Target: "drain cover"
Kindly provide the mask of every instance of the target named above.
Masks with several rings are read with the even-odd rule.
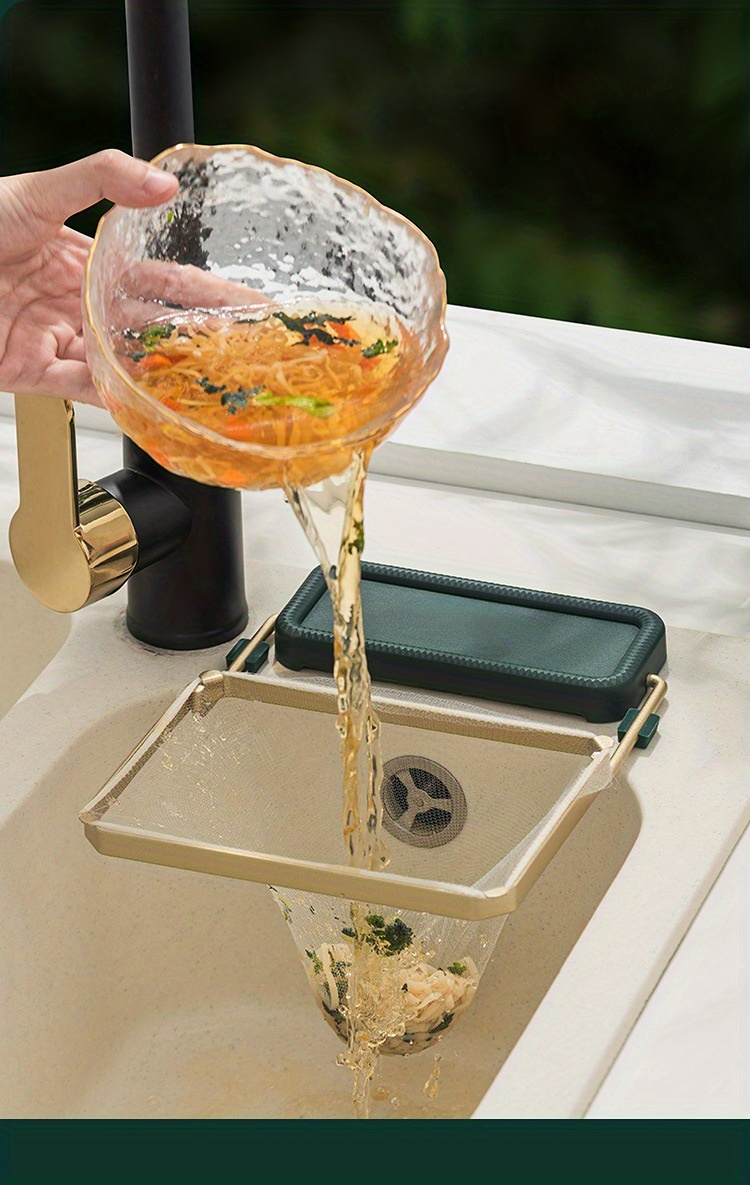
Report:
[[[384,811],[383,822],[389,833],[404,842],[418,847],[435,847],[448,843],[460,833],[466,821],[467,807],[465,796],[457,779],[444,767],[429,758],[412,755],[406,755],[389,760],[384,766],[382,789]]]

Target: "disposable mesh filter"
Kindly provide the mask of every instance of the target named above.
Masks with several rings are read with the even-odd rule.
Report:
[[[210,671],[185,690],[81,815],[89,839],[103,853],[269,884],[288,923],[312,990],[327,1022],[347,1040],[354,951],[353,915],[367,937],[361,948],[376,967],[374,998],[386,1017],[381,1053],[417,1053],[438,1041],[470,1005],[505,921],[599,791],[610,781],[613,742],[588,732],[505,720],[492,708],[448,710],[437,703],[378,702],[385,766],[402,770],[403,781],[391,804],[406,838],[388,834],[391,862],[383,874],[344,867],[341,828],[341,768],[334,726],[337,699],[327,687],[303,688],[277,681]],[[409,842],[410,829],[419,822],[419,845]],[[461,798],[460,819],[450,814]]]
[[[406,929],[397,932],[413,934],[412,944],[402,952],[380,955],[379,977],[384,974],[394,981],[390,995],[397,1005],[396,1021],[389,1036],[379,1047],[382,1053],[407,1054],[424,1050],[441,1038],[458,1016],[470,1006],[507,915],[480,922],[469,922],[405,910],[392,910],[379,906],[363,906],[363,914],[382,921],[386,929],[398,918]],[[349,982],[354,946],[350,903],[326,896],[274,889],[273,893],[289,925],[313,993],[328,1023],[344,1041],[348,1040]]]
[[[383,761],[410,770],[403,785],[435,795],[422,803],[421,846],[388,835],[391,860],[384,874],[344,867],[341,831],[341,764],[335,737],[336,699],[328,687],[301,688],[279,681],[210,671],[186,689],[81,815],[89,839],[102,853],[274,885],[316,997],[330,1024],[345,1037],[348,975],[354,944],[350,935],[352,901],[373,928],[372,946],[403,999],[402,1019],[381,1050],[407,1054],[435,1042],[470,1004],[508,913],[515,908],[596,795],[611,779],[612,741],[584,731],[505,720],[493,707],[447,709],[438,702],[406,703],[375,701],[382,722]],[[446,785],[465,798],[460,823],[445,841]],[[417,820],[412,802],[396,794],[395,807],[410,824]],[[443,771],[443,778],[418,775],[418,769]],[[396,950],[387,935],[410,939]],[[432,826],[439,844],[430,847]]]
[[[102,853],[381,905],[385,908],[480,921],[512,911],[598,791],[610,780],[611,741],[583,731],[506,721],[491,708],[452,710],[428,702],[417,705],[378,701],[377,708],[383,722],[383,756],[386,763],[404,754],[421,755],[452,773],[464,791],[468,812],[459,834],[438,849],[391,841],[391,862],[385,874],[345,867],[341,834],[341,770],[334,726],[337,701],[328,687],[307,688],[210,671],[184,691],[81,815],[89,839]]]
[[[379,1049],[382,1053],[403,1055],[421,1052],[438,1041],[472,1002],[508,915],[504,914],[476,922],[402,909],[394,910],[378,905],[360,907],[368,925],[378,927],[372,938],[383,932],[380,972],[395,982],[391,997],[397,1006],[397,1020]],[[352,903],[324,895],[272,888],[272,893],[289,926],[315,999],[329,1025],[346,1042],[350,1036],[348,1026],[350,975],[354,951]],[[474,887],[481,889],[501,881],[536,838],[547,820],[543,819]],[[410,942],[403,950],[391,951],[388,934],[395,934],[395,945],[405,938]],[[442,846],[432,851],[438,876]],[[392,852],[400,841],[390,840]]]

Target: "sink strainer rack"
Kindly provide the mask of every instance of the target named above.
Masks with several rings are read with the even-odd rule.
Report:
[[[516,909],[593,801],[615,776],[668,688],[661,676],[649,675],[647,697],[619,742],[586,730],[505,719],[492,710],[376,701],[384,725],[385,762],[421,752],[450,774],[466,797],[463,822],[449,841],[438,845],[391,842],[391,864],[386,872],[362,871],[340,864],[340,761],[334,736],[335,692],[323,686],[300,687],[239,672],[246,660],[273,631],[272,616],[236,656],[228,672],[207,671],[185,689],[81,814],[88,840],[103,854],[288,888],[343,899],[475,921],[502,916]]]

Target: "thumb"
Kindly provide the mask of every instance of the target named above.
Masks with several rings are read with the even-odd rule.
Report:
[[[48,226],[59,226],[72,215],[104,199],[129,207],[145,207],[159,204],[173,196],[178,187],[177,177],[116,149],[106,149],[93,155],[47,171],[22,175],[14,178],[14,188],[29,217]]]

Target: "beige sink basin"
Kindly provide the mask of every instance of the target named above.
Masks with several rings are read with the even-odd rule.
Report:
[[[282,915],[263,886],[100,856],[86,840],[78,815],[160,715],[199,671],[222,665],[222,649],[198,656],[156,654],[128,641],[118,606],[101,602],[73,620],[70,639],[0,723],[0,1114],[7,1117],[350,1117],[350,1073],[334,1063],[342,1046],[319,1012]],[[507,921],[473,1004],[436,1048],[442,1055],[439,1094],[429,1101],[422,1088],[433,1066],[433,1052],[382,1060],[378,1080],[388,1096],[373,1106],[375,1117],[570,1117],[583,1115],[748,818],[750,746],[745,720],[750,684],[750,642],[672,629],[668,697],[658,738],[645,753],[632,756],[622,778],[602,792],[521,906]],[[279,587],[255,610],[261,619],[284,599]],[[389,691],[400,703],[423,701],[421,692]],[[499,714],[529,716],[523,709],[497,708]],[[583,722],[557,717],[570,728]]]
[[[4,715],[28,688],[61,648],[70,633],[70,617],[45,608],[26,590],[11,563],[0,561],[0,716]]]
[[[161,699],[140,702],[107,717],[72,744],[0,831],[0,896],[7,912],[0,958],[0,1114],[17,1117],[350,1117],[350,1072],[334,1064],[342,1046],[320,1016],[283,918],[266,887],[101,857],[84,840],[77,814],[164,707]],[[500,1070],[636,841],[640,824],[639,806],[626,780],[603,792],[521,907],[506,923],[473,1007],[436,1048],[443,1055],[439,1095],[431,1102],[422,1089],[433,1065],[433,1052],[382,1060],[377,1082],[390,1096],[374,1105],[374,1117],[469,1117]]]

